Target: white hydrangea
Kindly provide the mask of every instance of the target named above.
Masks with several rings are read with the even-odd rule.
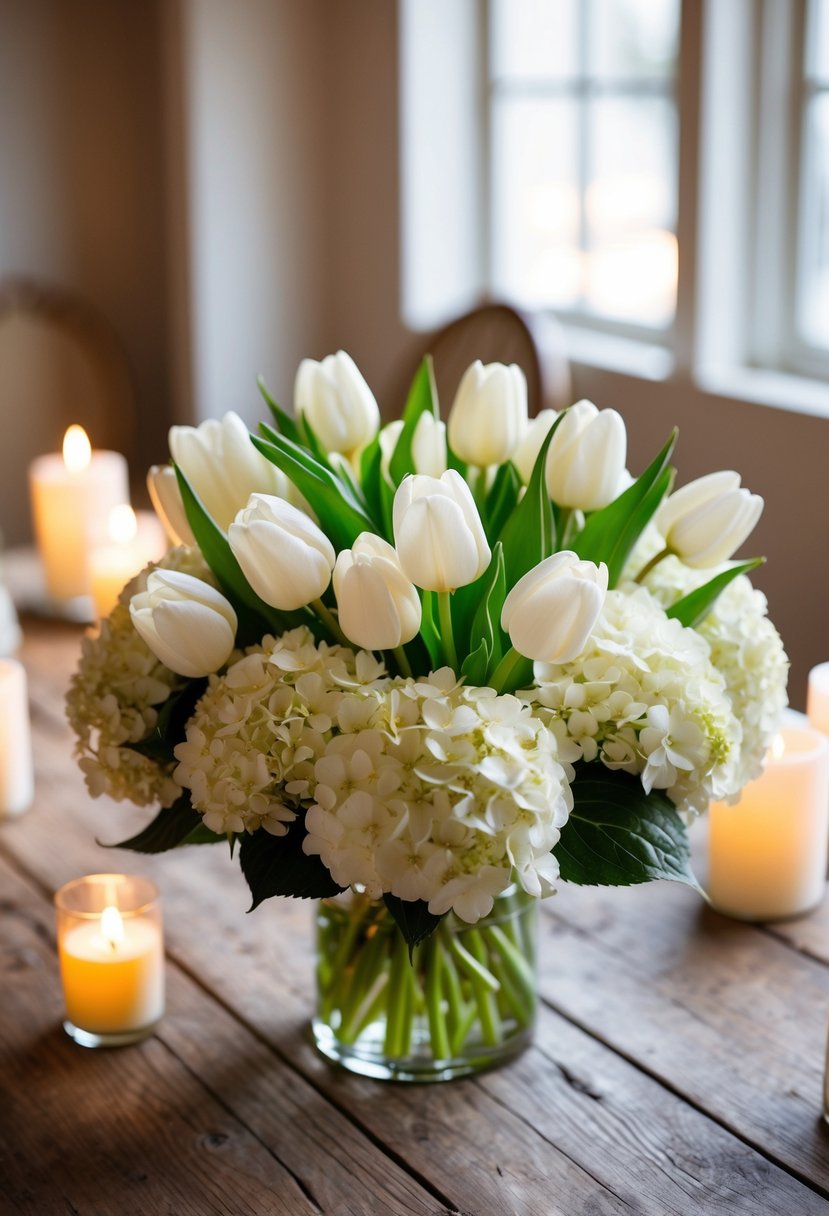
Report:
[[[780,636],[767,614],[767,601],[762,592],[754,588],[747,576],[739,576],[720,595],[712,609],[696,628],[709,645],[712,663],[723,676],[734,714],[741,723],[743,735],[739,759],[735,771],[735,785],[740,788],[761,774],[765,753],[778,730],[787,699],[786,690],[789,664]],[[719,570],[698,571],[687,568],[678,559],[671,557],[659,564],[646,580],[649,590],[666,608],[715,575]]]
[[[186,740],[176,747],[176,781],[191,792],[192,805],[203,814],[205,825],[217,833],[253,831],[261,827],[276,835],[284,834],[296,815],[295,807],[284,800],[283,783],[312,776],[314,760],[323,754],[346,689],[370,687],[386,672],[370,654],[321,643],[317,646],[308,628],[300,627],[276,638],[269,636],[230,666],[224,675],[214,675],[186,727]]]
[[[172,776],[172,766],[163,766],[126,746],[144,738],[155,726],[159,709],[173,690],[185,682],[159,662],[135,630],[128,611],[131,596],[146,588],[147,574],[157,567],[180,570],[211,582],[215,581],[198,550],[183,547],[171,550],[159,563],[151,564],[124,588],[113,611],[101,624],[99,630],[83,637],[80,663],[71,680],[67,698],[67,717],[76,735],[75,753],[91,794],[95,797],[105,794],[117,800],[129,800],[142,807],[156,803],[169,807],[182,792]]]
[[[312,800],[305,819],[305,852],[318,855],[341,886],[360,884],[373,899],[387,892],[406,900],[426,900],[431,912],[439,915],[450,909],[470,924],[491,911],[494,898],[516,878],[527,892],[538,897],[552,893],[559,866],[551,853],[573,806],[566,772],[557,760],[555,735],[517,697],[496,695],[491,689],[461,686],[448,668],[422,680],[388,679],[385,695],[375,700],[373,712],[348,704],[356,694],[345,696],[339,715],[339,731],[316,762],[311,782],[288,787]]]
[[[741,725],[733,712],[723,676],[712,664],[707,640],[671,619],[645,588],[608,591],[604,611],[584,652],[572,663],[561,665],[535,663],[536,687],[522,694],[554,725],[564,726],[581,759],[640,775],[644,790],[663,789],[682,812],[703,812],[712,798],[728,797],[738,789]]]

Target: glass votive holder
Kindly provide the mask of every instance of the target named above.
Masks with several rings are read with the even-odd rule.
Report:
[[[163,934],[159,892],[153,883],[142,877],[119,874],[99,874],[82,877],[63,886],[55,895],[58,950],[66,1013],[64,1029],[75,1042],[87,1047],[121,1046],[136,1042],[150,1035],[164,1013],[164,959]]]

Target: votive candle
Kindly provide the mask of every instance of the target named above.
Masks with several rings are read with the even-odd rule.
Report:
[[[783,728],[768,755],[763,774],[744,788],[738,805],[713,804],[710,809],[709,840],[709,895],[714,906],[725,914],[752,921],[768,921],[801,915],[811,910],[821,901],[825,889],[827,847],[829,843],[829,740],[814,728]]]
[[[162,923],[157,889],[147,878],[115,874],[99,874],[83,877],[62,887],[55,896],[60,967],[66,1010],[65,1030],[77,1042],[87,1047],[114,1046],[136,1042],[150,1034],[164,1013],[164,960]]]
[[[829,736],[829,662],[825,662],[813,667],[808,676],[807,715],[812,726],[823,733]]]
[[[19,814],[30,808],[34,795],[33,762],[26,673],[21,663],[13,659],[0,659],[0,818]]]

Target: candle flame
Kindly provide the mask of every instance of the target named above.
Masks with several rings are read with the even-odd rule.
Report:
[[[113,904],[104,908],[101,917],[101,933],[114,951],[124,940],[124,931],[123,920],[119,911]]]
[[[127,545],[136,537],[138,528],[137,519],[134,511],[129,504],[120,504],[111,509],[108,519],[108,531],[110,539],[116,544]]]
[[[79,474],[89,466],[91,459],[91,446],[85,430],[79,424],[73,424],[67,429],[63,443],[63,459],[68,471],[73,474]]]
[[[770,748],[770,758],[776,760],[780,759],[784,755],[785,749],[785,742],[783,736],[778,733],[775,737]]]

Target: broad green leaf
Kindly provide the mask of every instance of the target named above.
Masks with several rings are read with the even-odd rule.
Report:
[[[506,521],[499,538],[503,545],[507,587],[512,588],[524,574],[553,552],[555,547],[555,537],[553,511],[546,484],[546,466],[547,454],[552,438],[565,415],[565,410],[556,419],[545,438],[537,457],[526,492]]]
[[[285,835],[275,836],[261,829],[251,834],[245,834],[240,846],[240,865],[251,892],[253,901],[249,912],[253,910],[266,899],[276,896],[319,899],[336,895],[342,890],[318,856],[305,854],[301,845],[306,836],[303,816],[291,823]]]
[[[169,808],[162,809],[151,823],[135,836],[113,845],[107,845],[100,841],[103,847],[122,848],[146,854],[154,854],[166,851],[183,844],[196,829],[204,827],[201,814],[192,807],[189,793],[185,793]],[[218,841],[224,836],[215,836]]]
[[[387,893],[383,898],[386,905],[408,946],[410,961],[415,947],[431,935],[437,927],[443,917],[429,912],[427,902],[422,900],[412,901],[403,900]]]
[[[254,445],[290,478],[304,496],[317,516],[321,527],[338,552],[351,547],[362,531],[379,533],[380,529],[335,476],[299,446],[277,435],[272,442],[253,436]]]
[[[607,506],[593,513],[588,519],[583,529],[573,540],[572,547],[580,557],[595,563],[605,562],[608,568],[609,586],[614,587],[634,546],[670,488],[673,473],[667,468],[678,434],[675,428],[666,444],[651,464],[633,485]]]
[[[472,623],[470,639],[481,638],[486,641],[489,653],[489,659],[492,669],[498,664],[504,653],[504,635],[500,623],[501,611],[507,594],[503,547],[500,540],[495,547],[487,574],[489,580],[481,598]]]
[[[422,614],[420,635],[427,648],[433,669],[440,667],[443,662],[443,653],[439,623],[437,594],[431,591],[421,591]]]
[[[729,569],[717,575],[700,587],[689,593],[673,604],[667,611],[668,616],[678,620],[685,626],[696,627],[708,614],[719,596],[734,579],[764,564],[765,558],[755,558],[736,564]]]
[[[278,432],[294,442],[300,442],[300,435],[296,420],[279,406],[266,387],[263,377],[260,374],[257,378],[257,385],[261,394],[273,415]]]
[[[236,611],[238,619],[237,645],[255,644],[270,628],[281,633],[306,619],[294,613],[281,613],[264,603],[248,584],[223,532],[208,513],[180,468],[174,465],[188,521],[204,558]]]
[[[307,417],[302,415],[298,421],[298,427],[300,434],[300,438],[293,441],[307,448],[317,462],[330,471],[335,472],[327,451],[317,436]]]
[[[207,678],[192,679],[182,688],[171,693],[159,710],[155,726],[151,732],[137,743],[123,745],[147,757],[159,763],[170,763],[174,758],[174,746],[185,738],[185,727],[207,685]]]
[[[382,453],[378,434],[363,450],[360,457],[360,477],[369,513],[375,520],[381,520],[383,515],[380,494],[381,469]]]
[[[646,794],[638,778],[620,771],[613,772],[596,762],[580,766],[572,787],[574,807],[553,852],[560,865],[562,879],[581,885],[619,886],[637,884],[659,879],[678,881],[700,889],[691,869],[686,829],[674,805],[662,791]]]
[[[500,535],[506,521],[515,508],[522,483],[519,475],[512,462],[506,462],[499,467],[486,498],[484,523],[487,535],[490,541]]]
[[[487,681],[487,675],[490,664],[490,652],[486,640],[482,639],[478,647],[466,657],[461,666],[461,673],[469,686],[484,686]]]
[[[415,472],[412,445],[415,429],[421,415],[427,412],[438,418],[437,396],[434,380],[434,374],[431,356],[427,355],[422,361],[412,382],[403,414],[403,426],[389,464],[389,473],[394,486],[398,486],[406,475]]]

